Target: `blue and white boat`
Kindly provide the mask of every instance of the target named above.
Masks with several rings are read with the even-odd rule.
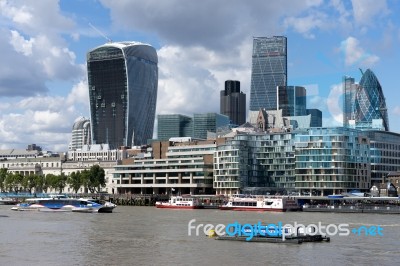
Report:
[[[26,199],[25,203],[20,203],[10,209],[17,211],[46,211],[63,212],[61,211],[70,212],[88,212],[111,213],[116,206],[116,205],[110,202],[106,202],[102,204],[92,199],[76,198],[69,198],[63,195],[58,195],[45,198],[32,198]]]

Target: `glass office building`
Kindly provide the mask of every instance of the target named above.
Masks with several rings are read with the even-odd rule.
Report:
[[[232,124],[240,126],[246,122],[246,94],[240,91],[240,81],[226,80],[225,83],[225,89],[220,92],[220,113],[228,116],[231,120]]]
[[[193,121],[193,137],[197,139],[207,139],[207,132],[211,132],[216,133],[218,129],[224,127],[228,127],[230,123],[230,120],[228,116],[216,113],[206,113],[202,114],[194,114]]]
[[[400,171],[400,134],[398,133],[384,131],[378,130],[369,130],[364,132],[366,133],[370,140],[371,166],[371,180],[372,184],[378,184],[383,183],[388,181],[387,177],[389,173]]]
[[[193,137],[193,118],[191,117],[179,114],[164,114],[157,116],[158,124],[157,130],[158,134],[157,139],[160,140],[168,140],[174,137]]]
[[[310,127],[322,127],[322,112],[318,109],[307,109],[306,111],[306,115],[311,115],[311,122]]]
[[[92,139],[92,144],[101,144],[105,143],[113,147],[141,145],[146,143],[148,139],[152,139],[153,135],[157,96],[158,76],[158,69],[157,65],[158,61],[156,50],[149,45],[135,42],[111,42],[98,47],[88,52],[87,57],[87,63]]]
[[[277,110],[277,86],[287,86],[287,38],[282,36],[275,36],[273,37],[254,37],[253,41],[252,64],[251,82],[250,101],[250,111],[259,111],[260,109],[273,110]]]
[[[377,78],[373,72],[369,69],[367,69],[360,80],[359,87],[356,94],[355,99],[355,127],[362,129],[367,129],[376,128],[380,126],[382,130],[389,131],[389,124],[387,111],[385,99],[383,93],[382,88]]]
[[[278,109],[282,109],[282,115],[286,117],[295,116],[302,116],[306,115],[306,88],[299,86],[278,86],[277,94],[278,104]]]
[[[343,125],[346,127],[350,126],[349,125],[349,120],[354,120],[355,118],[355,98],[359,85],[355,83],[355,79],[351,77],[345,76],[343,79]]]

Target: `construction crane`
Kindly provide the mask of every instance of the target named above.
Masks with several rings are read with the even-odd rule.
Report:
[[[112,40],[109,38],[98,29],[89,22],[89,26],[91,27],[98,33],[103,37],[110,43],[112,43]]]

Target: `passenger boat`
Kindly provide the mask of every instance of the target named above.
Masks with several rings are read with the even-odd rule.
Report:
[[[160,201],[156,202],[155,206],[158,208],[163,208],[182,209],[198,209],[203,208],[203,207],[199,200],[196,198],[189,196],[171,196],[168,202],[164,202]]]
[[[69,198],[63,195],[59,195],[46,198],[34,198],[26,199],[25,203],[20,203],[10,209],[17,211],[53,211],[80,212],[92,212],[107,213],[111,213],[116,206],[115,204],[108,202],[103,203],[105,204],[98,203],[90,199],[79,198]]]
[[[230,197],[227,203],[220,206],[221,210],[249,211],[277,211],[281,212],[290,211],[297,211],[301,209],[296,202],[297,201],[286,196],[273,196],[253,195],[249,195],[235,194]]]

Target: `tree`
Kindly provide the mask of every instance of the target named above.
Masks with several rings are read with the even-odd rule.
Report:
[[[5,188],[5,181],[8,174],[8,169],[6,168],[1,168],[0,171],[0,192],[3,192]]]
[[[19,173],[9,173],[6,178],[5,181],[5,185],[7,189],[8,187],[8,191],[13,191],[18,192],[20,186],[22,185],[24,177]]]
[[[22,183],[22,187],[27,190],[30,192],[28,193],[32,193],[32,189],[36,187],[36,175],[31,174],[27,176],[24,176]]]
[[[57,188],[57,177],[53,174],[47,174],[45,179],[46,187],[46,188],[55,189]]]
[[[96,193],[100,192],[102,187],[105,187],[105,173],[103,168],[102,168],[98,165],[94,165],[90,168],[89,173],[89,177],[88,188],[91,193]]]
[[[35,180],[35,192],[42,192],[47,190],[47,188],[45,184],[45,176],[41,175],[36,175],[34,176]]]
[[[78,191],[81,187],[83,184],[81,176],[81,173],[78,171],[77,173],[73,172],[68,176],[67,182],[71,187],[75,193],[78,193]]]
[[[67,181],[67,176],[63,173],[59,174],[61,175],[55,176],[57,177],[56,188],[58,188],[59,193],[61,194],[63,191],[66,185]]]

